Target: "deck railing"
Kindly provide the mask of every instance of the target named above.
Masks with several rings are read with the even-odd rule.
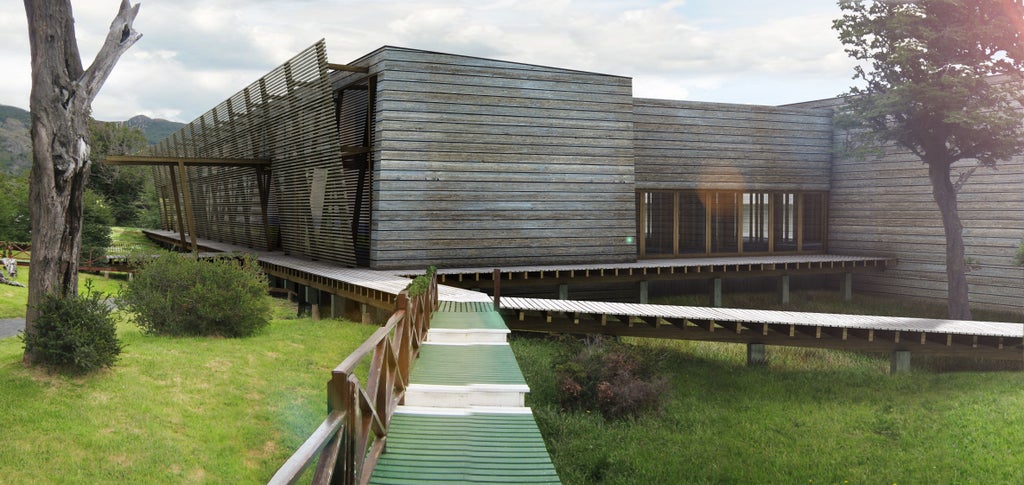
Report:
[[[339,483],[348,484],[367,483],[378,460],[384,449],[391,417],[396,407],[403,403],[412,364],[427,333],[430,317],[438,305],[436,275],[431,271],[425,278],[430,278],[425,291],[410,296],[408,289],[399,294],[395,311],[384,326],[377,331],[333,370],[327,387],[328,403],[328,416],[305,442],[270,480],[271,484],[295,484],[313,463],[318,463],[311,482],[316,484]],[[362,386],[354,370],[368,355],[371,360],[366,385]]]

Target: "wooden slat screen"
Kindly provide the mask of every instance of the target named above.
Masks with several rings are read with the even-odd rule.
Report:
[[[269,159],[273,162],[268,214],[271,236],[264,232],[255,168],[244,167],[205,167],[187,168],[197,235],[202,238],[268,250],[268,241],[280,240],[281,248],[288,253],[353,265],[355,261],[350,228],[352,185],[342,178],[340,146],[334,120],[325,43],[321,40],[187,125],[151,150],[152,155],[161,156]],[[157,170],[156,178],[166,229],[177,227],[169,176],[165,170]]]

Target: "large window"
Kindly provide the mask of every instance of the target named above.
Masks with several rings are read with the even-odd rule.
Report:
[[[638,192],[639,257],[668,257],[737,254],[765,254],[807,252],[820,252],[826,250],[827,198],[825,192],[725,191],[687,191]]]

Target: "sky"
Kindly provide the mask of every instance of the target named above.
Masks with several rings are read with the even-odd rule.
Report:
[[[138,114],[184,122],[191,121],[318,40],[325,37],[329,62],[345,64],[385,45],[483,57],[632,77],[635,97],[774,105],[828,98],[849,91],[854,63],[848,58],[830,25],[841,12],[832,0],[420,0],[144,0],[134,26],[144,37],[122,57],[93,104],[93,117],[102,120],[123,120]],[[0,0],[0,72],[6,73],[0,84],[0,103],[27,109],[31,82],[27,28],[22,0]],[[121,0],[73,0],[76,33],[84,65],[88,66],[102,42]]]

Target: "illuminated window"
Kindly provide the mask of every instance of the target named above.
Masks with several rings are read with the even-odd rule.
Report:
[[[786,192],[756,191],[752,192],[683,190],[679,191],[638,192],[638,212],[639,247],[640,257],[706,256],[724,254],[764,254],[825,251],[827,238],[827,194],[823,192]]]

